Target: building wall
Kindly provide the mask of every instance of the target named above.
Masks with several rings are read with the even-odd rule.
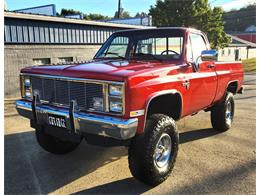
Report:
[[[248,58],[255,58],[256,56],[256,48],[250,48],[248,51]]]
[[[93,21],[46,16],[40,15],[5,12],[4,15],[4,47],[5,63],[4,67],[5,77],[5,98],[20,96],[19,83],[19,73],[21,68],[34,65],[45,64],[53,64],[68,61],[83,61],[91,59],[99,48],[111,34],[119,30],[137,28],[144,28],[146,27],[121,24],[117,24]]]
[[[256,53],[255,48],[251,48],[247,49],[247,47],[225,47],[225,48],[218,50],[219,55],[218,56],[218,60],[221,61],[235,61],[235,51],[237,50],[239,51],[238,60],[244,60],[242,59],[252,58],[256,57]]]
[[[32,44],[28,45],[20,45],[15,44],[11,45],[4,45],[4,53],[5,57],[4,61],[5,65],[4,69],[5,79],[5,98],[16,97],[20,97],[19,82],[20,84],[19,78],[19,74],[21,69],[25,67],[34,65],[38,61],[35,59],[50,59],[50,64],[55,64],[60,62],[61,58],[72,58],[73,61],[83,61],[92,59],[96,52],[100,47],[102,45],[36,45]]]

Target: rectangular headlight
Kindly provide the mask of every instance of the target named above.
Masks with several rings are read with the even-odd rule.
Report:
[[[117,99],[115,100],[110,100],[109,104],[110,110],[110,111],[115,112],[121,113],[123,111],[123,107],[122,100],[121,99]]]
[[[21,94],[23,98],[32,98],[32,89],[30,77],[22,76],[21,74]]]
[[[116,96],[121,96],[123,93],[123,86],[121,85],[109,85],[109,95]]]

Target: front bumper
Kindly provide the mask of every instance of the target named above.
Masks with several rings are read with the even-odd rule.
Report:
[[[16,103],[16,108],[19,114],[25,117],[36,121],[40,125],[48,125],[48,115],[52,114],[65,117],[66,123],[68,129],[73,131],[76,133],[86,133],[110,137],[121,140],[126,140],[131,138],[135,136],[138,123],[138,118],[125,119],[121,119],[113,117],[97,115],[98,114],[91,114],[77,111],[72,107],[69,109],[40,104],[41,103],[34,103],[22,100],[18,100]]]

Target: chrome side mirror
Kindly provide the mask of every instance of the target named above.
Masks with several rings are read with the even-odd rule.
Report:
[[[205,50],[201,52],[201,56],[200,56],[202,61],[217,61],[218,56],[218,52],[215,50]]]
[[[195,67],[194,68],[196,72],[199,68],[201,62],[204,61],[217,61],[218,57],[218,52],[215,50],[203,50],[201,53],[201,55],[197,57],[197,58],[194,63]]]

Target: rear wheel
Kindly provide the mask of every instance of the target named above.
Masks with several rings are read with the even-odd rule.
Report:
[[[231,92],[227,92],[225,99],[220,103],[214,106],[211,112],[211,121],[213,128],[221,131],[225,131],[231,128],[234,116],[235,107],[234,102],[234,97],[232,93]]]
[[[44,131],[44,127],[40,127],[42,128],[36,128],[36,137],[39,144],[42,148],[51,153],[56,154],[65,154],[70,152],[76,149],[78,145],[79,145],[81,141],[77,142],[65,141],[53,136],[48,134]]]
[[[174,166],[178,151],[179,135],[176,128],[175,121],[171,118],[165,115],[161,114],[153,114],[148,118],[145,129],[144,133],[135,137],[132,142],[129,148],[129,158],[128,156],[130,170],[133,176],[139,180],[147,184],[155,186],[163,182],[170,174]]]

